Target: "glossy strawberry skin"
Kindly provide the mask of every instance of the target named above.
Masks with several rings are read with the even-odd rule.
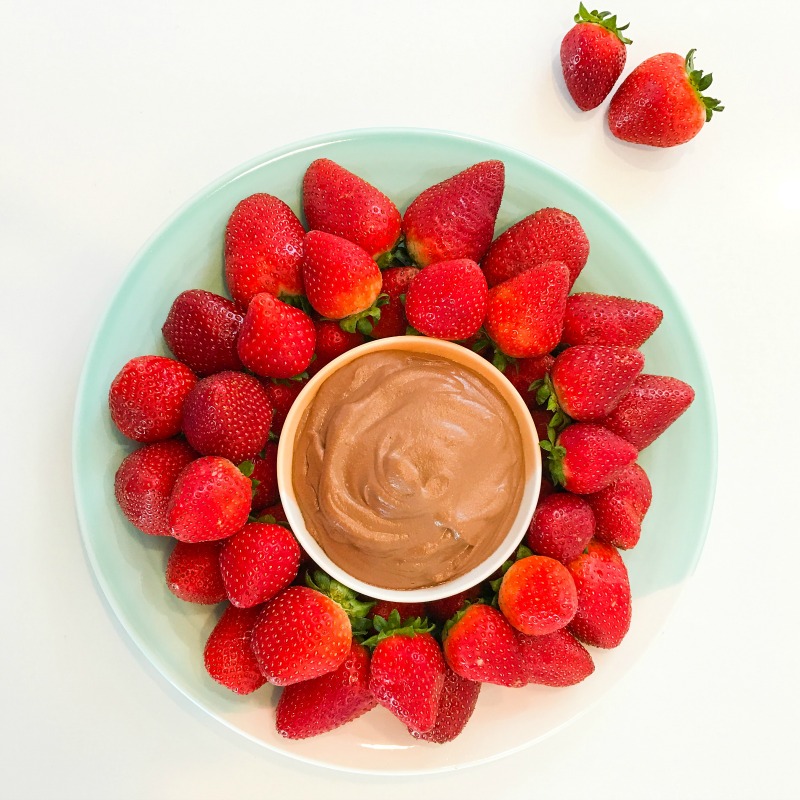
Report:
[[[629,549],[635,546],[640,539],[642,522],[650,506],[652,499],[652,490],[650,482],[643,468],[635,462],[625,469],[609,486],[597,493],[586,496],[586,500],[591,506],[596,523],[595,536],[597,540],[621,549]]]
[[[280,496],[277,479],[277,443],[269,440],[263,448],[263,454],[252,458],[253,470],[249,477],[253,483],[254,487],[251,505],[251,511],[254,515],[279,501]]]
[[[277,383],[273,381],[263,381],[268,392],[273,409],[272,430],[276,435],[280,435],[288,412],[307,381],[303,380],[294,380],[284,383]]]
[[[210,635],[204,650],[204,661],[207,672],[216,681],[237,694],[244,695],[252,693],[265,684],[266,680],[261,673],[252,651],[251,643],[254,626],[261,610],[259,607],[244,609],[228,606]]]
[[[536,554],[547,556],[565,564],[577,557],[595,535],[596,525],[592,508],[587,499],[565,492],[561,492],[542,497],[540,492],[540,499],[527,532],[525,541],[529,548]]]
[[[176,597],[187,602],[206,605],[216,604],[226,599],[227,595],[220,569],[219,556],[222,545],[220,541],[202,542],[192,544],[176,541],[167,563],[165,579],[168,588]]]
[[[563,628],[545,636],[530,636],[518,633],[518,640],[529,683],[557,687],[563,687],[577,684],[593,673],[595,668],[591,656],[584,646],[566,629]]]
[[[126,363],[115,377],[110,387],[108,401],[112,420],[122,434],[138,442],[147,443],[168,439],[178,434],[181,430],[184,402],[197,381],[195,374],[185,365],[175,360],[160,356],[147,355],[133,358]]]
[[[480,693],[481,684],[476,682],[467,680],[458,675],[450,668],[446,666],[443,687],[439,702],[435,723],[428,731],[422,732],[409,728],[409,731],[413,737],[421,740],[440,744],[451,741],[457,737],[463,730],[473,713]]]
[[[241,308],[246,309],[254,296],[264,291],[277,297],[302,295],[303,287],[300,265],[302,257],[302,243],[305,232],[302,225],[288,205],[276,197],[259,192],[246,198],[237,205],[227,223],[224,250],[226,283],[231,297]]]
[[[337,357],[362,344],[366,341],[364,335],[358,331],[350,332],[344,331],[337,322],[330,320],[315,321],[316,335],[316,342],[315,357],[309,366],[307,371],[311,377]]]
[[[242,366],[236,350],[236,340],[244,318],[236,305],[228,299],[204,290],[189,290],[181,293],[174,301],[162,329],[163,336],[168,346],[177,359],[186,365],[200,377],[228,370],[241,370]]]
[[[408,287],[419,272],[416,267],[393,267],[382,271],[382,284],[381,293],[388,295],[388,302],[382,306],[380,319],[374,324],[371,334],[371,338],[384,338],[405,335],[408,324],[401,296],[407,293]]]
[[[567,301],[562,342],[568,345],[616,345],[639,349],[656,330],[664,316],[660,308],[648,302],[587,292],[569,295]]]
[[[532,358],[522,358],[509,362],[505,368],[503,373],[516,389],[525,402],[529,409],[534,410],[538,409],[534,392],[530,391],[531,384],[542,379],[550,370],[554,360],[552,356],[548,354]]]

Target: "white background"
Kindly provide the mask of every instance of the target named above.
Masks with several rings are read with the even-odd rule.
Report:
[[[0,61],[0,192],[2,364],[2,492],[0,744],[0,796],[12,798],[78,798],[351,797],[354,792],[379,792],[382,799],[457,796],[592,798],[779,798],[798,797],[797,503],[797,314],[799,193],[796,25],[790,3],[696,2],[647,3],[622,0],[612,9],[631,24],[628,68],[657,52],[698,48],[697,66],[716,75],[711,92],[727,108],[689,144],[662,152],[615,141],[604,128],[604,108],[583,115],[570,105],[559,79],[557,51],[578,3],[480,2],[457,0],[254,2],[59,2],[3,3]],[[660,638],[629,676],[581,719],[536,747],[494,764],[449,774],[407,779],[348,776],[291,761],[251,745],[194,708],[157,674],[119,627],[93,580],[80,540],[72,502],[69,431],[78,376],[93,329],[135,251],[175,208],[213,179],[249,158],[295,139],[341,129],[389,125],[443,128],[490,138],[530,152],[582,183],[619,213],[654,254],[688,308],[709,358],[719,413],[720,469],[715,513],[703,557]]]

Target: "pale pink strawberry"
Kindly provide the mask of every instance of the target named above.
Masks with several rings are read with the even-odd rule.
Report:
[[[663,317],[661,309],[651,303],[624,298],[593,293],[578,293],[568,296],[562,341],[566,345],[617,345],[638,349],[651,336],[659,325]]]
[[[622,549],[630,549],[638,543],[641,533],[642,522],[650,506],[652,499],[652,491],[650,482],[643,468],[635,463],[629,466],[606,488],[595,494],[586,495],[586,500],[591,506],[596,523],[595,537],[600,541]]]
[[[217,541],[190,543],[176,541],[167,563],[166,572],[166,584],[170,591],[178,598],[188,602],[208,605],[218,603],[228,598],[220,569],[219,558],[222,542]]]
[[[259,607],[243,609],[228,605],[209,637],[204,650],[204,661],[207,672],[216,681],[237,694],[244,695],[252,693],[267,682],[259,670],[251,645],[254,626],[261,610]]]

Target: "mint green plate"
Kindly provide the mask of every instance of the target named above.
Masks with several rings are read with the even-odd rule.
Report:
[[[701,552],[711,511],[716,471],[716,430],[711,385],[692,326],[668,282],[645,249],[616,215],[579,185],[533,157],[495,143],[444,132],[409,129],[377,129],[333,134],[289,145],[243,165],[211,185],[179,210],[139,252],[104,316],[89,351],[78,393],[74,430],[74,473],[76,500],[85,548],[105,597],[131,638],[169,682],[212,716],[252,740],[294,758],[343,770],[406,774],[446,770],[490,760],[531,745],[575,718],[622,676],[658,632]],[[638,548],[625,555],[635,599],[631,633],[616,651],[594,651],[596,672],[572,689],[484,687],[473,719],[459,738],[445,746],[417,743],[385,709],[378,708],[348,726],[314,739],[291,743],[275,733],[272,713],[279,691],[267,686],[247,698],[238,698],[215,684],[203,671],[202,647],[220,612],[179,602],[165,587],[164,569],[171,542],[143,535],[129,525],[115,505],[112,486],[117,465],[133,446],[113,428],[107,412],[107,391],[112,378],[129,358],[147,353],[167,353],[159,331],[175,295],[190,287],[222,292],[222,241],[226,220],[239,199],[256,192],[274,193],[300,212],[302,174],[312,159],[325,156],[335,160],[381,188],[403,209],[423,189],[482,159],[504,160],[507,182],[497,232],[542,206],[558,206],[578,216],[589,237],[592,255],[575,288],[654,301],[665,311],[663,324],[644,348],[647,372],[677,376],[694,386],[697,398],[688,412],[639,458],[653,481],[654,498]]]

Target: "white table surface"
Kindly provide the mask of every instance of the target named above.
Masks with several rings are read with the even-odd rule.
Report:
[[[624,146],[605,132],[603,109],[583,115],[570,106],[558,76],[557,48],[578,3],[468,2],[455,0],[256,2],[51,2],[3,5],[0,57],[0,233],[2,237],[2,520],[0,796],[11,798],[170,798],[351,797],[354,791],[379,791],[382,800],[451,796],[526,798],[777,798],[798,796],[797,503],[797,348],[798,228],[800,223],[796,27],[790,2],[621,2],[612,8],[632,24],[628,68],[657,52],[698,48],[697,65],[716,76],[712,93],[728,106],[693,142],[667,152]],[[695,322],[710,363],[719,413],[720,467],[715,513],[702,559],[661,636],[629,676],[578,721],[532,749],[487,766],[421,778],[355,777],[300,764],[250,744],[193,707],[157,674],[120,628],[93,580],[74,517],[70,464],[71,417],[79,372],[98,318],[137,249],[175,208],[219,174],[278,145],[326,131],[391,124],[440,128],[491,138],[534,154],[581,182],[621,215],[660,261]]]

